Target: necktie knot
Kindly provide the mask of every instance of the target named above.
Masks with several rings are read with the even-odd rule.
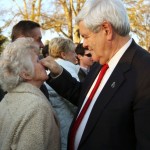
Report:
[[[101,69],[101,71],[99,75],[100,80],[102,80],[103,77],[109,67],[108,64],[104,64]]]
[[[105,73],[108,68],[109,68],[108,64],[104,64],[101,69],[102,72],[102,69]]]

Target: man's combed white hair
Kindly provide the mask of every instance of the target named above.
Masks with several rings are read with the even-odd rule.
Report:
[[[124,36],[128,35],[130,31],[130,26],[126,10],[121,0],[88,0],[83,7],[76,18],[76,22],[78,25],[80,21],[84,21],[86,27],[90,30],[94,32],[98,32],[100,30],[99,26],[105,21],[110,22],[114,29],[119,35]]]
[[[0,84],[1,88],[5,91],[9,91],[16,87],[19,83],[24,81],[24,79],[20,77],[20,73],[25,70],[26,71],[32,76],[34,75],[34,68],[32,60],[32,55],[34,51],[38,49],[38,48],[37,44],[35,44],[33,39],[31,38],[26,38],[22,37],[24,38],[19,38],[15,41],[6,46],[6,47],[3,51],[0,57]]]

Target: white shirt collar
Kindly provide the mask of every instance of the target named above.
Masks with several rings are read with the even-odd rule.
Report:
[[[109,67],[109,69],[114,70],[114,69],[121,58],[130,45],[132,41],[132,38],[120,49],[119,50],[111,59],[108,63]]]

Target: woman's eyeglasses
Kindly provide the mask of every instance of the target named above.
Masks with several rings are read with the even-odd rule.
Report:
[[[91,57],[92,57],[91,53],[87,53],[89,54],[84,54],[84,56]]]

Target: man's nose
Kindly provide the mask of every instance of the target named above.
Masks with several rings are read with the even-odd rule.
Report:
[[[84,39],[83,41],[83,47],[88,49],[88,45],[86,41]]]

